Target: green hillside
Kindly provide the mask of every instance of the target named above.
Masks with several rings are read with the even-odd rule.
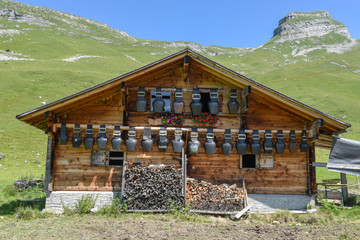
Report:
[[[39,176],[44,173],[46,144],[47,138],[44,133],[15,119],[15,115],[95,85],[152,62],[188,47],[225,66],[298,100],[352,124],[350,131],[342,136],[360,141],[360,108],[358,104],[360,99],[360,45],[358,41],[342,34],[345,26],[338,22],[327,17],[315,15],[322,12],[316,12],[294,18],[282,24],[286,30],[289,26],[290,30],[274,37],[262,46],[255,49],[245,48],[228,48],[217,46],[203,46],[190,42],[171,42],[142,40],[94,21],[49,9],[30,6],[10,1],[0,0],[0,113],[0,152],[6,156],[0,160],[0,188],[17,178],[28,175]],[[311,36],[287,40],[283,40],[292,34],[291,27],[301,27],[301,21],[324,19],[335,26],[333,30],[322,36]],[[324,152],[320,152],[320,157],[326,157]],[[343,68],[357,66],[357,67],[336,71]]]

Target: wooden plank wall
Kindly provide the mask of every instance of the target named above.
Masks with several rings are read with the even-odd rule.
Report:
[[[71,190],[82,191],[120,191],[121,187],[122,167],[105,167],[91,166],[91,150],[85,149],[83,143],[80,148],[73,148],[71,142],[71,137],[70,135],[67,145],[62,145],[56,144],[54,155],[54,171],[53,178],[55,191],[66,190],[73,191]],[[110,148],[109,142],[106,148]],[[97,146],[94,146],[94,150],[96,150]]]
[[[291,130],[303,130],[305,125],[304,122],[292,115],[273,106],[260,98],[256,97],[254,93],[251,93],[248,98],[248,103],[249,109],[245,112],[244,117],[244,128],[247,129],[277,130],[284,130],[282,129]]]
[[[122,94],[120,93],[109,97],[105,99],[99,100],[78,109],[70,112],[64,115],[60,116],[60,122],[63,123],[91,124],[98,124],[119,125],[123,125],[123,117]]]
[[[274,154],[274,168],[246,169],[240,169],[240,158],[235,149],[236,139],[235,135],[232,140],[234,147],[231,156],[223,156],[221,149],[221,144],[223,141],[223,136],[216,134],[217,142],[217,147],[214,155],[206,155],[203,145],[205,138],[199,139],[202,144],[198,154],[194,155],[188,155],[188,173],[189,177],[212,182],[218,184],[224,183],[241,185],[242,178],[245,178],[246,187],[249,193],[285,194],[306,194],[308,189],[307,170],[306,166],[307,158],[307,153],[301,153],[299,149],[297,153],[290,153],[287,148],[283,154]],[[250,147],[248,147],[247,153],[251,155]]]

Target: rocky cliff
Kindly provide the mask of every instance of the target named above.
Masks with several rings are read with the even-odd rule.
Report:
[[[280,36],[276,41],[281,42],[292,40],[300,39],[308,37],[321,37],[326,35],[332,33],[338,34],[350,39],[351,37],[346,26],[339,22],[333,19],[329,13],[325,11],[319,11],[315,12],[311,12],[307,13],[301,12],[294,12],[289,14],[284,17],[279,21],[279,25],[273,32],[273,37]]]

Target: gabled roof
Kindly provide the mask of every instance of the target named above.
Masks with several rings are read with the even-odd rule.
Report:
[[[296,112],[315,120],[318,119],[322,119],[325,125],[335,132],[344,130],[352,125],[320,111],[296,100],[291,98],[268,87],[244,76],[209,59],[187,48],[186,49],[132,71],[87,89],[63,98],[48,104],[17,115],[16,118],[20,120],[42,129],[44,124],[47,120],[45,118],[45,113],[49,111],[53,111],[55,112],[61,109],[69,109],[72,104],[77,103],[78,105],[89,99],[97,97],[101,97],[101,94],[108,91],[120,90],[122,82],[127,82],[133,80],[159,68],[181,60],[188,56],[193,60],[202,65],[214,73],[227,79],[226,81],[239,87],[240,89],[250,85],[253,93],[257,93],[282,105],[287,106],[290,111]]]

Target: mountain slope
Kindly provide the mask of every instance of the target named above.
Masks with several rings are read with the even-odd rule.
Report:
[[[46,8],[30,6],[6,0],[0,0],[0,109],[1,113],[0,128],[0,150],[6,157],[0,161],[0,173],[4,179],[14,179],[5,168],[17,169],[17,174],[37,174],[44,166],[46,143],[46,136],[33,128],[15,119],[15,115],[74,93],[132,70],[188,47],[225,66],[307,104],[352,124],[351,132],[346,137],[360,140],[360,110],[358,105],[360,84],[360,45],[358,40],[351,38],[345,26],[331,18],[330,14],[324,11],[309,13],[291,13],[283,18],[274,32],[274,37],[258,48],[228,48],[217,46],[203,46],[190,42],[173,42],[142,40],[98,22]]]

